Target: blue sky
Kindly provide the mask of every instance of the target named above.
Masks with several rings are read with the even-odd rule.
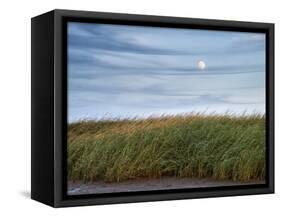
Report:
[[[250,33],[219,31],[150,27],[69,22],[68,27],[68,118],[69,122],[85,119],[144,117],[152,115],[172,115],[180,113],[197,112],[216,113],[220,114],[229,111],[236,114],[257,112],[265,113],[265,33]],[[206,62],[206,68],[200,70],[197,65],[200,60]]]

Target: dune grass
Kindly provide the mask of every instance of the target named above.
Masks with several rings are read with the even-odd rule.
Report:
[[[264,115],[236,116],[226,114],[221,116],[217,115],[189,114],[189,115],[165,116],[140,120],[136,119],[96,120],[83,121],[69,124],[68,129],[68,179],[72,181],[95,181],[100,180],[110,182],[116,182],[143,177],[150,178],[157,178],[165,176],[192,177],[208,177],[220,180],[246,181],[255,180],[263,180],[265,176],[265,119]]]

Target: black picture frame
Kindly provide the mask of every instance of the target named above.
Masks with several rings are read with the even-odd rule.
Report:
[[[235,21],[214,20],[172,17],[140,15],[94,12],[63,10],[54,10],[39,16],[32,18],[31,40],[32,62],[31,66],[32,92],[32,119],[31,170],[32,174],[31,181],[31,198],[54,207],[59,207],[135,202],[169,200],[180,199],[215,197],[260,194],[274,193],[274,24],[270,23],[241,22]],[[67,57],[66,53],[67,43],[66,25],[68,21],[88,22],[118,24],[182,28],[248,32],[261,32],[266,34],[266,167],[267,171],[266,178],[266,184],[237,186],[200,188],[188,189],[117,193],[93,195],[80,195],[70,196],[66,194],[67,178],[66,164],[67,118]]]

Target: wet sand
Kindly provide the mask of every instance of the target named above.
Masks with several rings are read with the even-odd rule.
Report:
[[[68,195],[92,194],[109,193],[126,192],[149,191],[153,190],[182,189],[196,188],[207,187],[230,186],[240,185],[263,184],[266,182],[264,181],[240,182],[228,181],[219,181],[207,178],[189,178],[167,177],[156,179],[139,179],[120,182],[108,183],[100,181],[88,183],[78,182],[68,182]]]

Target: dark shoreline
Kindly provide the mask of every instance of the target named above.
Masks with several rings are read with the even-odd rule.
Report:
[[[266,181],[261,180],[245,182],[233,181],[226,181],[216,180],[208,178],[190,178],[168,177],[164,177],[156,179],[150,179],[146,178],[130,180],[121,182],[117,182],[109,183],[101,181],[93,182],[89,183],[77,182],[68,181],[68,195],[94,194],[126,192],[148,191],[155,190],[169,190],[173,189],[194,188],[208,187],[229,186],[243,185],[260,184],[264,184]]]

